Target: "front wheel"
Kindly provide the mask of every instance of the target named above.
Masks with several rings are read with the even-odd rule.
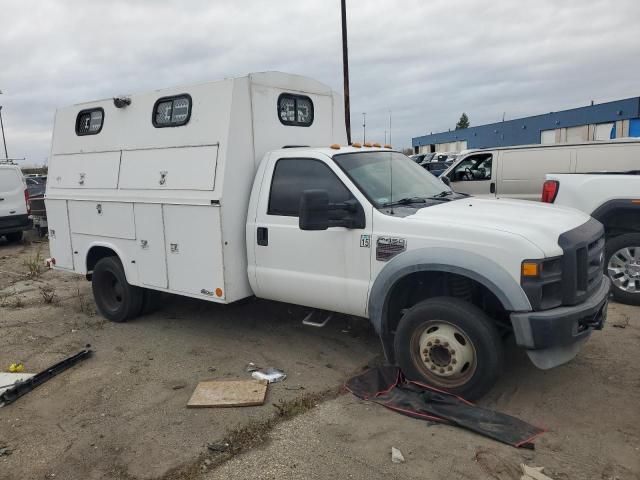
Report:
[[[501,373],[503,366],[502,342],[493,321],[479,308],[465,301],[450,297],[437,297],[420,302],[409,309],[402,317],[395,336],[395,350],[398,363],[406,377],[417,382],[425,383],[468,399],[477,399],[486,393],[493,385]]]
[[[632,233],[618,236],[607,240],[606,249],[605,269],[612,283],[612,292],[615,299],[619,302],[634,305],[640,305],[640,233]]]
[[[143,289],[131,285],[127,282],[124,270],[120,261],[117,257],[111,256],[100,259],[93,270],[92,279],[92,288],[95,301],[99,313],[110,321],[123,322],[140,315],[143,307],[144,296]]]

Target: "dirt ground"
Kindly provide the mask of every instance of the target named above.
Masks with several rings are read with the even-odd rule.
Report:
[[[89,284],[82,277],[51,271],[27,276],[49,254],[46,242],[9,245],[0,240],[0,371],[21,360],[29,372],[37,372],[90,344],[96,354],[0,411],[0,447],[11,451],[0,456],[0,479],[162,479],[329,478],[518,479],[518,463],[540,466],[554,479],[640,479],[640,341],[640,322],[636,308],[611,303],[606,328],[596,333],[572,363],[547,372],[536,370],[520,350],[509,349],[506,375],[481,403],[550,429],[536,441],[536,451],[515,449],[458,429],[416,421],[339,392],[345,378],[380,360],[381,348],[368,323],[339,317],[322,330],[300,325],[304,310],[287,305],[255,300],[238,305],[224,306],[165,295],[160,310],[127,324],[108,323],[95,313]],[[198,381],[211,378],[246,379],[248,362],[284,369],[289,378],[270,387],[265,406],[221,409],[186,409],[186,403]],[[406,460],[403,464],[391,464],[390,447],[400,448]]]

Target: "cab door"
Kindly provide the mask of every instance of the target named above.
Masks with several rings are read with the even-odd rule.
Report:
[[[448,175],[452,189],[457,192],[465,193],[476,196],[495,197],[496,193],[496,183],[495,174],[493,166],[494,162],[494,155],[490,153],[483,153],[481,154],[469,155],[459,162],[451,171]]]
[[[337,166],[328,158],[304,158],[292,154],[270,158],[266,169],[258,204],[255,224],[249,223],[248,228],[255,229],[252,236],[248,231],[248,239],[254,238],[256,295],[264,298],[333,311],[362,316],[366,315],[367,298],[370,281],[371,259],[370,247],[372,207]],[[315,189],[327,190],[331,204],[355,200],[363,207],[366,220],[364,228],[331,227],[325,230],[304,231],[299,228],[299,206],[303,191]]]

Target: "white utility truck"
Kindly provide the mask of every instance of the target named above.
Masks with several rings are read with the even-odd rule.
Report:
[[[311,79],[279,73],[260,73],[222,81],[92,102],[60,109],[56,114],[46,199],[52,255],[56,268],[85,275],[91,280],[97,308],[104,317],[120,322],[140,315],[150,291],[168,292],[225,304],[253,296],[306,306],[318,316],[335,312],[369,318],[380,337],[387,359],[399,365],[407,376],[474,399],[489,389],[502,370],[502,339],[512,333],[537,367],[550,368],[572,359],[593,329],[601,328],[606,312],[609,281],[602,273],[603,226],[584,213],[531,202],[479,199],[455,193],[407,157],[386,146],[343,146],[346,140],[342,99],[328,87]]]
[[[605,271],[612,283],[612,293],[617,301],[634,305],[640,305],[640,169],[624,172],[599,172],[579,174],[565,174],[559,173],[547,174],[542,191],[542,201],[578,209],[592,216],[604,225],[606,242],[604,261]]]

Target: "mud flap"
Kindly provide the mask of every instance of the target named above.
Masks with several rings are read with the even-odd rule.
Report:
[[[533,440],[543,433],[545,429],[531,425],[515,417],[480,407],[457,396],[419,383],[407,380],[397,367],[390,366],[371,369],[347,381],[345,388],[359,398],[377,403],[395,411],[414,418],[456,426],[463,428],[515,447],[534,449]]]

